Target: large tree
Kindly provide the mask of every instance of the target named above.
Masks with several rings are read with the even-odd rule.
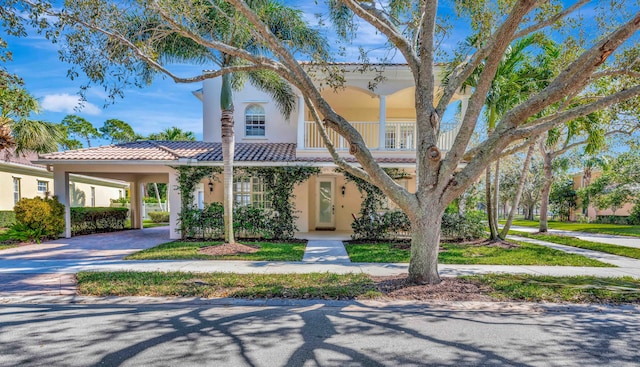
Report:
[[[101,136],[97,128],[89,121],[82,117],[75,115],[66,115],[61,122],[61,126],[65,137],[61,145],[62,145],[64,149],[76,149],[84,147],[83,141],[86,142],[86,147],[91,147],[91,139],[97,138]]]
[[[242,0],[227,0],[249,25],[252,37],[270,52],[256,55],[226,42],[214,33],[203,34],[199,27],[212,2],[185,0],[148,0],[122,1],[92,0],[84,2],[68,2],[64,12],[48,9],[47,14],[60,17],[62,32],[79,31],[86,35],[85,44],[92,44],[98,36],[127,48],[132,59],[144,62],[180,82],[194,82],[243,70],[259,68],[273,71],[299,89],[306,99],[307,106],[322,130],[331,129],[343,136],[358,164],[350,164],[338,154],[325,134],[325,143],[336,164],[349,173],[375,184],[407,214],[412,226],[411,260],[408,275],[413,282],[436,283],[440,281],[437,265],[441,218],[445,208],[479,177],[489,164],[498,159],[504,150],[571,120],[636,97],[640,94],[640,86],[630,74],[637,73],[636,53],[639,46],[633,39],[640,26],[638,7],[625,1],[614,1],[616,17],[591,25],[594,31],[570,42],[584,42],[581,51],[566,56],[566,66],[542,90],[531,95],[501,116],[493,132],[471,147],[470,142],[498,67],[508,47],[516,40],[536,32],[549,32],[565,26],[564,19],[589,1],[575,1],[565,8],[561,3],[535,0],[512,0],[497,2],[486,0],[454,1],[462,20],[470,22],[481,38],[465,56],[454,60],[455,66],[445,86],[438,90],[435,72],[438,41],[438,1],[399,0],[381,3],[377,1],[328,0],[337,35],[356,36],[356,22],[370,23],[405,60],[415,82],[415,103],[417,134],[416,168],[419,179],[415,193],[410,193],[392,179],[377,162],[357,130],[323,98],[314,77],[324,79],[323,85],[339,85],[343,79],[326,60],[309,55],[317,64],[314,68],[298,62],[297,53],[267,25],[259,13]],[[236,57],[244,63],[224,66],[214,71],[187,76],[179,76],[157,60],[148,42],[133,42],[120,32],[118,26],[124,18],[119,9],[126,9],[133,14],[152,14],[163,21],[156,29],[159,36],[168,32],[182,35],[207,48]],[[451,149],[445,155],[437,146],[442,116],[461,86],[481,64],[482,70]],[[581,104],[570,103],[574,97],[603,77],[616,78],[616,89]],[[104,60],[103,51],[93,54],[94,60]],[[76,47],[68,51],[85,52],[90,48]],[[556,37],[566,39],[568,32],[557,32]],[[118,66],[109,71],[121,77]],[[621,55],[609,63],[612,54]],[[151,33],[147,41],[152,42],[155,38]],[[29,4],[37,0],[24,0]]]

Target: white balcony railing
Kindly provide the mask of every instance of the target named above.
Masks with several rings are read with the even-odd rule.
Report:
[[[384,147],[380,148],[380,135],[379,122],[351,122],[352,126],[361,134],[368,147],[375,150],[383,150],[410,151],[415,150],[416,144],[416,126],[415,122],[404,122],[386,121],[386,126],[384,136]],[[304,146],[297,149],[321,149],[325,147],[321,136],[317,127],[313,121],[305,121],[304,128]],[[442,123],[441,128],[438,146],[442,151],[448,151],[453,143],[459,127],[459,123]],[[348,149],[348,143],[333,130],[327,130],[329,137],[337,149]]]

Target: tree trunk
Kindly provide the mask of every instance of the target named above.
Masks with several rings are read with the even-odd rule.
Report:
[[[466,214],[466,208],[467,204],[468,192],[465,190],[461,195],[458,200],[458,215],[461,216],[465,216]]]
[[[486,205],[488,224],[490,232],[490,240],[498,240],[498,232],[497,225],[495,222],[495,217],[493,213],[494,207],[492,198],[491,169],[489,165],[486,170],[485,180],[486,184],[485,196],[486,198]]]
[[[154,182],[153,184],[154,186],[156,197],[159,206],[161,211],[165,211],[162,204],[161,199],[158,188],[157,183]]]
[[[527,154],[523,163],[523,168],[518,183],[517,191],[513,200],[511,208],[506,222],[500,234],[500,238],[505,239],[511,226],[519,205],[523,190],[526,179],[526,174],[529,168],[531,159],[534,151],[535,146],[535,142],[528,148]]]
[[[528,205],[526,211],[526,219],[529,220],[533,221],[534,219],[534,205]]]
[[[498,221],[499,217],[499,186],[500,182],[499,178],[500,164],[500,160],[498,159],[495,164],[495,168],[493,188],[493,198],[492,203],[494,206],[493,212],[494,216],[494,223],[497,232],[499,227]]]
[[[551,156],[547,153],[543,153],[544,163],[543,167],[545,179],[541,193],[541,203],[540,210],[539,231],[541,232],[548,232],[548,218],[549,200],[550,192],[553,181]]]
[[[223,178],[224,194],[223,198],[224,220],[224,231],[225,243],[235,244],[233,225],[233,173],[235,140],[234,131],[234,127],[233,110],[223,110],[221,120],[222,145],[223,165]]]
[[[441,280],[438,273],[438,252],[440,240],[442,216],[445,211],[433,204],[434,201],[427,198],[426,203],[420,210],[411,222],[412,227],[411,256],[409,268],[409,280],[414,283],[419,284],[438,284]]]

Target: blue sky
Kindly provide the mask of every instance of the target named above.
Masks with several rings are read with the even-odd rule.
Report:
[[[129,123],[137,133],[144,135],[174,126],[196,133],[197,138],[202,138],[202,103],[190,93],[200,88],[202,83],[188,84],[177,84],[167,78],[157,77],[151,85],[142,89],[131,88],[124,91],[124,99],[116,99],[115,104],[108,104],[105,91],[100,87],[95,85],[86,93],[87,101],[80,107],[78,92],[81,86],[86,80],[81,76],[76,80],[71,80],[66,76],[69,65],[60,61],[57,53],[58,45],[52,44],[42,36],[33,32],[26,38],[17,38],[1,35],[7,40],[14,55],[14,60],[6,65],[8,70],[19,75],[24,79],[27,90],[41,101],[42,113],[33,117],[58,123],[68,114],[74,114],[84,117],[99,128],[106,119],[117,118]],[[371,27],[361,26],[358,30],[358,44],[362,47],[380,50],[371,53],[372,61],[385,52],[379,48],[384,45],[385,38],[374,31]],[[310,1],[290,1],[288,3],[304,12],[311,23],[316,23],[315,13],[321,12],[323,8]],[[180,75],[188,76],[198,74],[202,66],[174,65],[172,70],[178,70]],[[469,28],[462,24],[456,24],[454,39],[461,39]],[[355,46],[349,49],[344,59],[348,61],[358,61],[358,51]],[[451,10],[443,1],[442,9],[449,14]],[[450,49],[456,44],[448,43],[443,46]],[[105,141],[95,141],[104,145]]]

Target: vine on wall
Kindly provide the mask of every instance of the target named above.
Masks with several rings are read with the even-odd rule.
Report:
[[[184,239],[189,231],[189,219],[184,217],[186,214],[191,212],[194,208],[193,199],[193,193],[198,183],[204,178],[208,176],[214,177],[218,174],[222,173],[222,167],[187,166],[172,167],[178,171],[178,182],[181,199],[181,211],[179,215],[180,228],[182,238]]]
[[[298,217],[294,215],[295,209],[293,204],[295,197],[293,190],[295,186],[309,179],[312,175],[316,175],[320,173],[320,169],[315,167],[299,166],[285,166],[283,167],[248,167],[242,168],[242,171],[253,176],[260,177],[263,181],[265,189],[266,200],[270,202],[272,211],[273,237],[279,239],[292,239],[297,229],[295,222]]]

